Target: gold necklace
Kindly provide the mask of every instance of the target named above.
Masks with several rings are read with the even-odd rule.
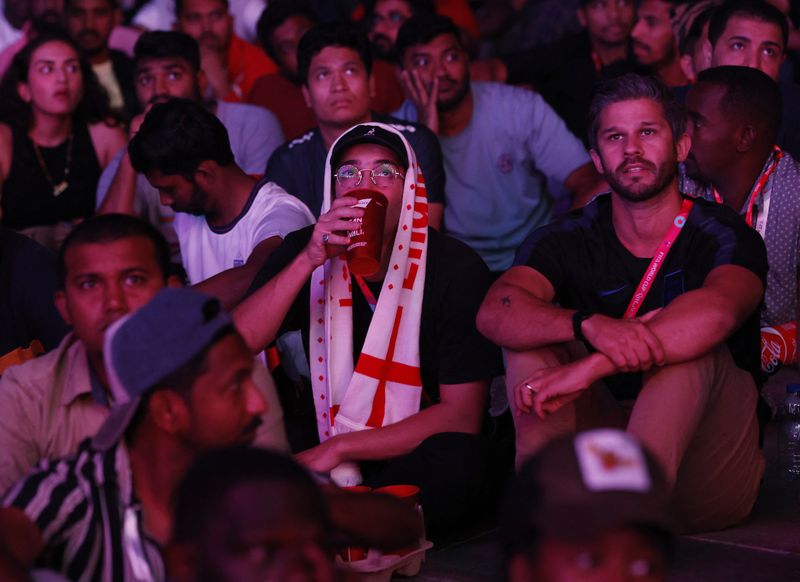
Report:
[[[70,131],[67,142],[67,148],[64,172],[63,173],[63,179],[56,185],[45,163],[38,145],[31,139],[36,157],[42,171],[47,181],[52,188],[53,196],[57,197],[63,193],[69,186],[68,180],[70,172],[73,138],[73,133]]]

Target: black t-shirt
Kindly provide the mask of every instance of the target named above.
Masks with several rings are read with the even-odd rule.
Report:
[[[502,373],[502,362],[499,349],[480,334],[475,325],[476,314],[491,282],[488,268],[474,251],[461,242],[429,228],[428,254],[422,307],[420,337],[420,363],[424,394],[422,404],[439,402],[439,385],[444,384],[456,384],[488,379]],[[285,267],[308,243],[314,226],[310,226],[288,235],[280,247],[272,254],[267,263],[256,276],[250,292],[263,285]],[[306,353],[309,354],[309,303],[310,283],[307,282],[295,300],[282,324],[279,334],[294,330],[301,330]],[[353,342],[355,363],[363,345],[372,316],[372,311],[355,281],[353,281]],[[307,431],[317,431],[313,418],[310,390],[305,396],[305,413],[308,420]],[[367,283],[375,296],[379,296],[381,283]],[[288,421],[292,421],[290,411]]]
[[[284,144],[270,156],[265,173],[265,178],[277,184],[289,193],[297,197],[307,205],[315,217],[319,217],[324,194],[324,185],[325,163],[327,155],[319,129],[314,128],[301,137]],[[373,113],[371,117],[373,121],[390,125],[402,133],[413,149],[425,179],[429,202],[444,203],[445,179],[441,148],[436,136],[424,126],[400,120],[389,116]]]
[[[54,349],[69,329],[55,308],[53,296],[58,284],[56,273],[55,258],[48,250],[26,237],[8,229],[0,227],[0,357],[18,348],[26,348],[35,340],[39,340],[46,350]]]
[[[554,287],[556,301],[564,308],[588,310],[616,318],[622,317],[651,259],[634,257],[618,239],[611,220],[611,195],[603,195],[579,211],[554,224],[538,229],[523,244],[518,251],[515,264],[532,267],[546,277]],[[663,264],[640,310],[639,315],[664,306],[683,293],[700,288],[709,273],[716,267],[727,264],[741,266],[755,273],[766,286],[767,263],[765,246],[760,236],[729,208],[702,200],[696,200],[686,223]],[[752,373],[757,380],[760,375],[760,364],[758,310],[727,340],[737,366]],[[612,392],[619,398],[633,398],[640,388],[640,374],[621,374],[607,380]]]

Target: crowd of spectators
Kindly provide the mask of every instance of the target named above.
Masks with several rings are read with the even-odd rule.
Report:
[[[0,578],[85,580],[359,580],[349,547],[400,558],[477,525],[498,524],[508,580],[665,579],[675,533],[720,530],[746,520],[758,494],[765,465],[760,438],[773,413],[761,387],[780,365],[798,366],[774,350],[774,333],[795,343],[800,275],[800,3],[775,0],[133,0],[0,0],[0,494]],[[386,208],[374,268],[365,271],[347,256],[376,203]],[[377,493],[362,493],[395,485],[416,486],[418,506]]]

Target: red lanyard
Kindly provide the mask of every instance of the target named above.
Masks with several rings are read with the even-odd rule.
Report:
[[[654,280],[685,223],[694,204],[693,200],[686,198],[683,201],[679,214],[676,216],[670,229],[660,244],[626,310],[624,317],[629,318],[635,317],[648,294],[652,286]]]
[[[372,311],[374,312],[378,301],[361,276],[354,276],[356,281]]]
[[[748,225],[752,227],[753,225],[753,211],[755,202],[772,174],[775,170],[779,162],[783,155],[783,153],[778,146],[774,146],[774,156],[772,161],[767,169],[762,174],[752,192],[745,218]]]
[[[783,156],[782,150],[776,145],[773,150],[773,159],[765,171],[763,171],[751,193],[749,202],[745,216],[745,219],[748,226],[753,227],[753,213],[755,203],[772,174],[775,170],[780,160]],[[713,192],[716,202],[722,204],[723,200],[717,191],[713,188]]]

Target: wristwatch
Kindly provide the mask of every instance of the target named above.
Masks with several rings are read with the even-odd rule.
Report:
[[[575,340],[581,341],[591,345],[585,337],[581,329],[582,322],[596,314],[595,312],[584,310],[578,310],[573,315],[572,319],[573,325],[573,329]]]

